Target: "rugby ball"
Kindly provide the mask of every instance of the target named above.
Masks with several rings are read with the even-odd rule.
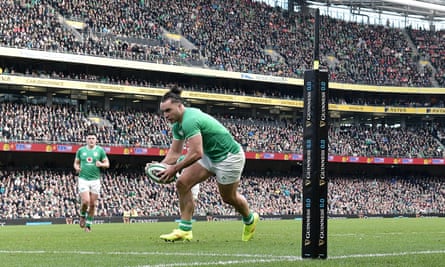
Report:
[[[153,181],[157,183],[166,184],[170,183],[176,180],[176,175],[170,178],[170,180],[166,181],[161,181],[159,177],[158,178],[158,173],[166,169],[166,165],[162,163],[154,163],[145,168],[145,172],[148,177]]]

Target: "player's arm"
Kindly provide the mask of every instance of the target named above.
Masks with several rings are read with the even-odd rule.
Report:
[[[184,140],[174,139],[173,140],[171,146],[161,163],[164,163],[168,165],[173,165],[182,154],[182,152],[184,144]],[[156,163],[158,162],[154,161],[146,163],[145,168],[145,169],[149,168],[151,164]]]
[[[176,172],[178,172],[187,167],[191,165],[200,159],[201,159],[204,153],[203,151],[202,138],[201,134],[196,134],[188,139],[188,149],[187,153],[182,161],[178,162],[174,165],[175,171]]]
[[[171,165],[173,165],[182,154],[182,152],[184,145],[184,140],[174,139],[173,140],[171,146],[163,160],[160,162],[165,163]]]
[[[182,161],[178,162],[175,161],[173,164],[169,164],[166,170],[159,173],[159,177],[161,181],[165,181],[174,176],[178,172],[192,164],[203,157],[202,139],[201,134],[198,134],[188,139],[188,149],[187,153]],[[177,147],[172,147],[173,151],[172,154],[179,151],[183,152],[182,151],[182,146],[184,142],[182,140],[181,150]],[[163,160],[164,164],[169,162]],[[178,158],[180,155],[178,153]],[[167,158],[168,154],[166,157]]]
[[[101,149],[101,160],[96,161],[96,166],[102,168],[109,168],[110,166],[109,160],[104,149]]]
[[[97,161],[96,164],[97,167],[105,168],[109,168],[110,165],[108,157],[106,157],[101,161]]]
[[[80,167],[80,159],[76,157],[74,161],[73,166],[77,174],[78,173],[79,173],[81,168]]]

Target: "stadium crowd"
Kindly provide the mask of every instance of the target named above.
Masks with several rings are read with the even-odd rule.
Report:
[[[86,129],[93,127],[98,135],[98,143],[109,146],[133,146],[166,148],[171,141],[170,128],[165,119],[157,113],[131,110],[125,111],[105,110],[92,107],[89,112],[80,112],[76,106],[62,105],[49,106],[45,105],[2,102],[0,106],[0,140],[9,141],[59,143],[84,143]],[[329,154],[334,155],[361,156],[380,156],[393,157],[420,158],[443,157],[443,148],[442,139],[438,137],[438,132],[445,132],[442,126],[434,131],[427,128],[410,126],[395,128],[382,125],[378,126],[360,125],[341,126],[333,124],[330,128],[329,139]],[[301,121],[291,121],[285,120],[279,121],[262,118],[250,118],[215,114],[232,133],[237,141],[239,141],[246,151],[263,152],[281,152],[302,153],[303,129]]]
[[[359,176],[361,177],[330,177],[328,202],[330,215],[345,216],[392,215],[437,214],[445,212],[445,187],[439,177],[383,177],[379,179]],[[79,203],[75,176],[72,170],[45,169],[30,168],[26,170],[21,170],[8,168],[0,170],[0,210],[0,219],[37,218],[70,218],[77,217]],[[108,170],[103,177],[103,189],[97,208],[97,216],[122,216],[124,211],[131,208],[137,209],[138,216],[177,216],[179,208],[175,189],[172,184],[168,185],[155,184],[140,172],[124,172]],[[280,175],[267,176],[242,176],[241,190],[249,200],[253,209],[264,215],[302,215],[301,197],[302,178]],[[202,184],[197,203],[195,214],[200,216],[217,215],[236,215],[235,210],[221,202],[212,179]]]
[[[293,15],[254,1],[173,1],[107,1],[7,0],[0,2],[0,46],[179,65],[188,65],[222,70],[301,78],[305,69],[311,69],[312,59],[313,18],[297,13]],[[443,32],[394,28],[342,21],[323,16],[321,36],[322,67],[330,69],[330,81],[359,84],[430,87],[445,85]],[[125,146],[166,147],[171,141],[167,122],[157,113],[134,110],[109,110],[93,107],[86,112],[69,105],[24,104],[15,102],[0,102],[0,141],[83,143],[85,139],[85,129],[95,126],[100,144]],[[445,212],[445,189],[439,177],[383,177],[376,179],[361,177],[332,177],[329,181],[329,210],[332,215],[431,214]],[[78,197],[73,170],[63,170],[31,168],[24,170],[0,168],[1,219],[60,217],[68,218],[78,216]],[[393,127],[360,124],[348,126],[336,124],[330,130],[329,154],[334,155],[404,157],[443,157],[444,125],[421,125]],[[98,208],[98,216],[122,216],[125,209],[136,208],[140,216],[152,216],[177,215],[178,205],[174,188],[151,183],[142,173],[109,170],[104,174],[102,195]],[[225,124],[247,151],[302,153],[302,122],[285,120],[279,121],[214,114]],[[264,215],[282,214],[301,215],[301,178],[280,175],[269,177],[250,175],[242,178],[243,193],[252,201],[253,209]],[[41,69],[15,70],[16,66],[2,66],[2,75],[24,75],[165,88],[171,85],[161,81],[127,77],[115,77]],[[369,98],[345,95],[330,96],[333,103],[408,106],[444,106],[440,96],[434,99],[391,96]],[[265,89],[226,88],[222,86],[180,85],[189,90],[302,100],[300,93],[269,91]],[[203,183],[196,211],[198,215],[230,215],[236,213],[218,199],[214,186]],[[79,22],[80,28],[73,27],[72,21]]]
[[[418,29],[413,29],[409,28],[408,32],[419,53],[425,61],[422,63],[426,64],[431,63],[436,70],[435,77],[441,87],[445,86],[445,45],[443,41],[445,35],[445,31],[429,31]]]
[[[0,33],[2,46],[106,57],[171,64],[190,65],[223,70],[302,78],[304,70],[311,68],[312,61],[313,17],[297,13],[289,13],[261,2],[249,1],[214,1],[210,2],[194,1],[180,2],[172,0],[164,1],[69,1],[39,0],[28,3],[18,0],[10,0],[0,3]],[[443,85],[443,64],[444,48],[440,41],[444,33],[420,30],[402,29],[343,21],[323,16],[321,31],[321,44],[322,66],[330,70],[330,81],[378,85],[430,87]],[[72,26],[71,19],[83,26],[77,28]],[[176,38],[168,38],[173,34]]]

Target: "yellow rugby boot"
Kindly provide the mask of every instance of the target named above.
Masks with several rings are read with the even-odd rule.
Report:
[[[243,234],[242,237],[242,241],[248,241],[252,239],[256,229],[256,227],[259,221],[259,214],[255,212],[253,215],[254,219],[252,224],[248,225],[244,224]]]
[[[166,241],[174,242],[175,241],[188,241],[192,240],[193,236],[192,231],[185,231],[178,229],[174,229],[171,233],[162,235],[161,234],[160,238]]]

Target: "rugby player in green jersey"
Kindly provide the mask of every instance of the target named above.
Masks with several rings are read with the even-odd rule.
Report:
[[[84,228],[86,232],[90,232],[94,217],[97,203],[96,203],[99,197],[101,189],[101,168],[109,168],[109,161],[104,149],[96,144],[97,140],[96,134],[92,132],[89,132],[86,138],[86,145],[81,147],[77,150],[74,162],[74,168],[78,176],[78,188],[81,200],[80,215],[80,219],[79,223],[81,228]]]
[[[180,96],[181,89],[174,87],[161,98],[160,109],[164,116],[172,125],[173,140],[171,146],[162,162],[170,165],[159,174],[161,179],[167,180],[178,172],[183,171],[176,183],[176,187],[178,192],[181,217],[178,228],[174,229],[172,233],[161,235],[160,238],[167,241],[192,240],[192,218],[194,210],[194,202],[191,190],[193,186],[204,181],[212,176],[216,176],[219,191],[223,201],[233,206],[242,216],[244,226],[242,236],[242,241],[248,241],[252,238],[259,220],[259,213],[252,212],[246,199],[238,191],[241,176],[245,163],[245,154],[240,144],[235,141],[231,133],[218,120],[196,108],[185,107],[183,100]],[[189,144],[183,161],[177,161],[183,150],[185,141]]]

